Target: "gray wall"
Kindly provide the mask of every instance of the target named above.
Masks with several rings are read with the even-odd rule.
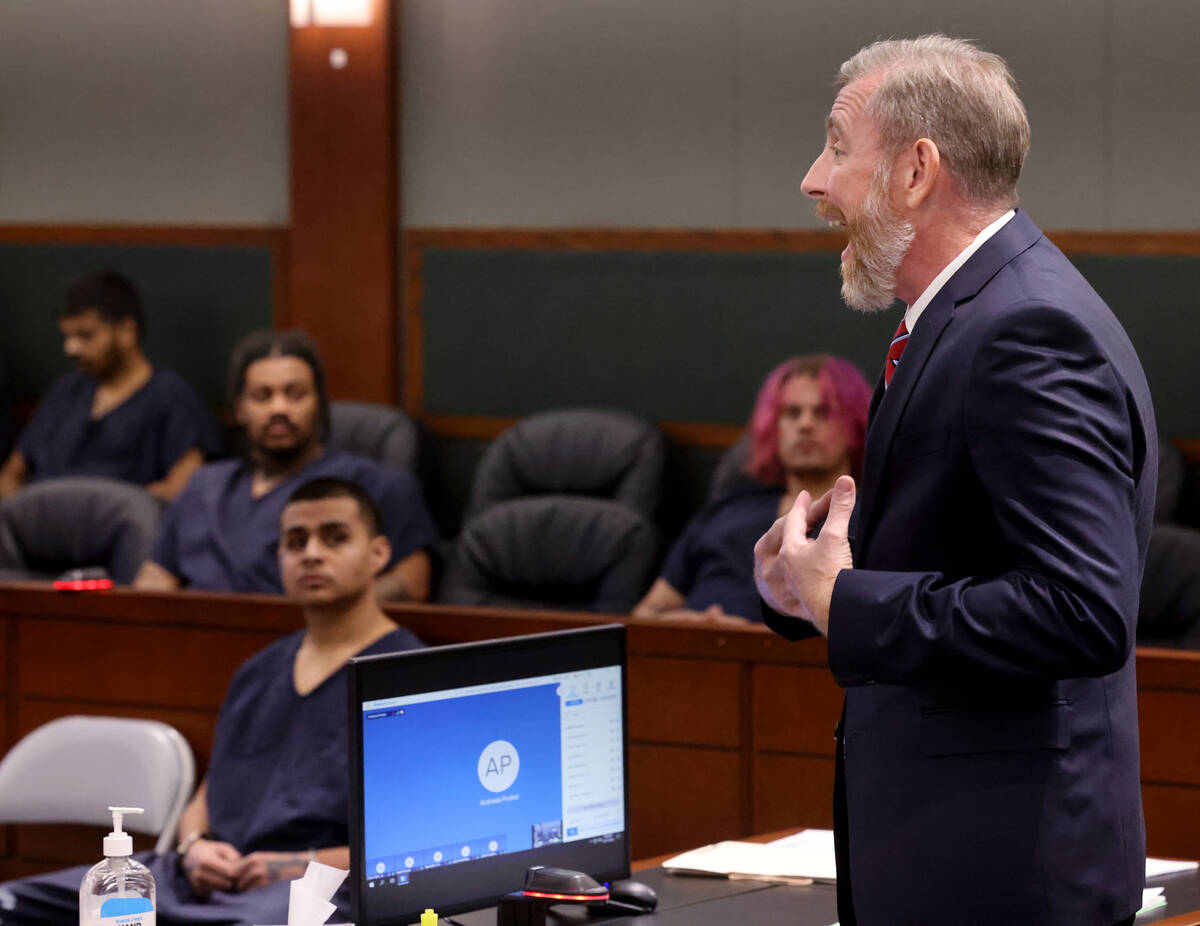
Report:
[[[287,0],[0,0],[0,223],[284,224],[288,223]]]
[[[1044,227],[1062,229],[1193,229],[1199,227],[1200,88],[1200,2],[1193,0],[708,0],[405,0],[402,37],[405,221],[413,226],[542,226],[816,227],[811,210],[799,194],[799,181],[821,145],[833,71],[843,58],[873,38],[937,30],[970,37],[1008,58],[1022,86],[1033,127],[1033,147],[1022,188],[1024,204]]]
[[[403,210],[409,225],[529,226],[808,227],[815,224],[797,186],[819,144],[834,66],[862,42],[880,36],[936,29],[972,36],[1010,59],[1022,84],[1035,129],[1024,202],[1046,228],[1173,229],[1200,227],[1195,181],[1200,155],[1200,72],[1194,46],[1200,27],[1200,2],[1188,0],[656,0],[395,0],[401,10]],[[286,0],[0,0],[0,222],[271,224],[288,222]]]

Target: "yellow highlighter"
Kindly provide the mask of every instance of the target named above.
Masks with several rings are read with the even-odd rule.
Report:
[[[420,926],[438,926],[438,916],[432,908],[427,908],[421,915],[420,922]]]

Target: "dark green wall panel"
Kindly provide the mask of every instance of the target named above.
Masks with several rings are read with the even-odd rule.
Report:
[[[741,423],[746,417],[755,390],[768,367],[798,352],[829,351],[850,357],[873,381],[899,312],[873,317],[853,314],[840,303],[836,254],[592,253],[498,252],[431,250],[425,254],[425,410],[432,414],[521,415],[555,405],[605,405],[629,409],[653,420]]]
[[[744,422],[760,378],[770,366],[795,353],[828,351],[849,357],[874,381],[899,309],[869,317],[849,311],[840,301],[836,254],[498,251],[430,249],[424,263],[425,409],[430,414],[519,416],[557,405],[598,405],[625,408],[657,421]],[[1075,262],[1121,317],[1141,355],[1154,391],[1162,432],[1171,436],[1200,435],[1200,390],[1192,385],[1193,355],[1200,343],[1200,257],[1076,257]]]

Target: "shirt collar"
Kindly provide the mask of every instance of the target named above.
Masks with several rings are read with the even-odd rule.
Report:
[[[911,332],[924,310],[944,285],[969,259],[980,247],[1014,217],[1016,211],[1011,209],[980,232],[971,243],[952,260],[933,280],[921,295],[907,310],[904,317],[907,330]]]

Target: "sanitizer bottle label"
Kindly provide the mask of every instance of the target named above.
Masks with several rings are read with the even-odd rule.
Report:
[[[103,902],[100,909],[99,920],[100,926],[155,926],[155,912],[151,901],[147,898],[139,896],[129,896],[127,897],[111,897]]]

